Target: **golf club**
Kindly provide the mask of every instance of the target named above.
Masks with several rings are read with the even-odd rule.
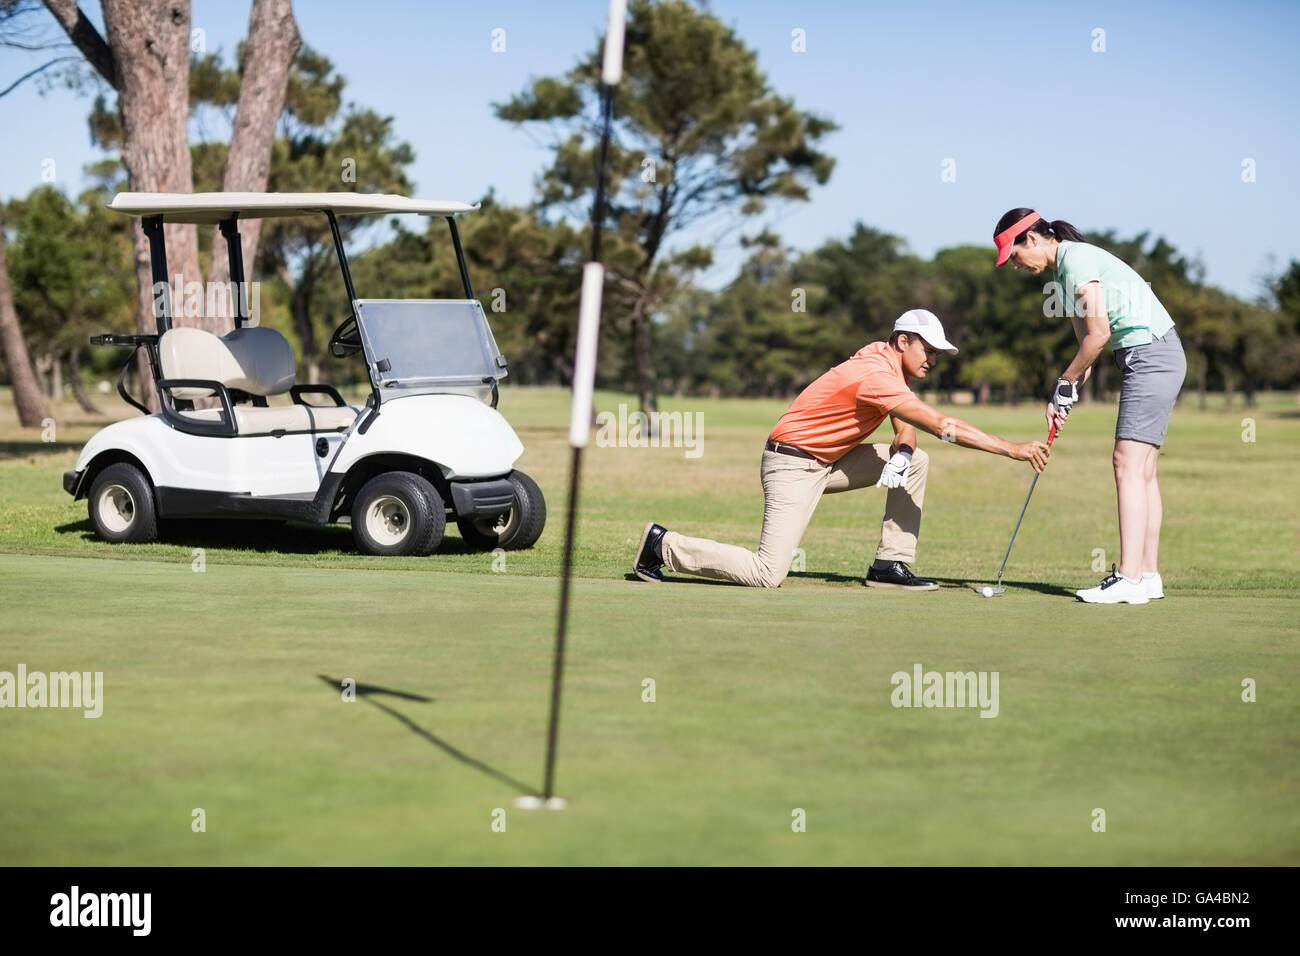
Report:
[[[1012,547],[1037,482],[1042,472],[1036,472],[1006,552],[997,577],[997,583],[992,586],[987,585],[974,588],[982,597],[990,597],[1004,593],[1006,589],[1002,585],[1003,573]],[[1054,422],[1050,428],[1047,443],[1049,449],[1057,433],[1057,427]]]

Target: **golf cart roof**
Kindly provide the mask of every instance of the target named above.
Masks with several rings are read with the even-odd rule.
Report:
[[[216,224],[235,215],[242,219],[298,216],[310,213],[331,211],[338,215],[405,213],[446,216],[477,210],[479,206],[456,201],[414,199],[392,194],[367,194],[348,192],[313,193],[248,193],[244,192],[172,193],[123,192],[117,194],[109,205],[111,209],[128,215],[141,217],[161,215],[165,221],[175,223]]]

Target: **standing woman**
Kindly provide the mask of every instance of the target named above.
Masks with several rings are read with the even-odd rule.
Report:
[[[1113,458],[1118,504],[1121,552],[1118,573],[1114,566],[1098,587],[1077,591],[1078,598],[1088,603],[1145,604],[1164,595],[1157,562],[1163,509],[1157,479],[1157,455],[1164,441],[1171,412],[1186,375],[1185,357],[1171,317],[1147,284],[1130,266],[1105,250],[1087,243],[1075,227],[1061,220],[1049,222],[1029,208],[1018,208],[1003,214],[994,231],[998,267],[1009,261],[1018,269],[1037,275],[1049,270],[1080,345],[1078,351],[1060,377],[1047,408],[1047,421],[1061,429],[1078,397],[1077,385],[1085,380],[1108,340],[1123,376]]]

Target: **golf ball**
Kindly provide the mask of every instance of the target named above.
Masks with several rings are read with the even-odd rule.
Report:
[[[984,597],[989,598],[993,596],[994,592],[991,586],[985,586],[980,589],[979,593]]]

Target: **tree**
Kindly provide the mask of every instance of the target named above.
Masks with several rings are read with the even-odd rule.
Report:
[[[47,410],[31,364],[19,324],[12,293],[7,262],[4,228],[0,226],[0,355],[3,359],[13,391],[20,426],[31,428],[41,427],[42,420],[47,417]]]
[[[1276,314],[1276,332],[1280,345],[1270,356],[1264,349],[1259,350],[1271,364],[1277,383],[1289,386],[1300,384],[1300,262],[1292,260],[1285,272],[1269,282],[1269,291]]]
[[[123,158],[138,189],[158,188],[183,178],[188,192],[189,157],[185,148],[184,75],[188,69],[189,13],[188,0],[171,3],[160,0],[104,0],[105,21],[111,42],[106,41],[73,0],[43,0],[46,7],[91,68],[108,85],[123,92]],[[143,231],[137,223],[134,234],[139,292],[138,319],[142,329],[152,324],[152,297],[148,255]],[[174,251],[173,264],[194,277],[197,273],[197,246],[192,242],[193,228],[172,228],[168,237],[169,252]],[[37,4],[11,0],[0,7],[0,19],[7,33],[23,31]],[[26,45],[30,49],[47,49],[51,44],[39,42]],[[147,398],[156,405],[150,382]],[[46,67],[70,58],[60,56]],[[178,90],[181,101],[179,115],[176,106]],[[148,368],[142,355],[141,372]]]
[[[302,44],[289,0],[254,0],[251,10],[247,41],[240,51],[240,73],[236,87],[239,91],[233,130],[221,188],[227,192],[266,192],[272,164],[272,146],[277,125],[284,109],[291,68]],[[227,243],[215,226],[212,235],[213,254],[208,279],[213,285],[230,281],[228,256],[223,254]],[[240,223],[241,246],[247,270],[255,266],[263,220],[250,219]],[[234,320],[233,313],[220,318]]]
[[[1289,320],[1294,333],[1300,334],[1300,261],[1292,260],[1286,271],[1270,282],[1270,290],[1277,306]]]
[[[98,411],[83,387],[81,366],[90,334],[131,330],[133,301],[130,289],[129,228],[127,220],[102,207],[102,197],[92,190],[83,197],[80,209],[52,186],[44,186],[11,205],[11,217],[17,231],[8,266],[15,289],[15,301],[27,340],[45,358],[53,382],[61,381],[61,365],[66,359],[74,397],[86,411]],[[51,387],[51,397],[57,399],[60,388]]]
[[[987,403],[990,399],[992,389],[996,387],[1006,390],[1017,383],[1019,371],[1013,359],[1005,351],[995,350],[978,355],[965,364],[962,376],[963,381],[975,389],[975,403]]]
[[[94,32],[74,3],[63,0],[46,0],[46,5],[106,82],[117,91],[122,124],[121,154],[133,191],[191,193],[192,175],[187,132],[190,47],[190,12],[188,0],[102,0],[107,42]],[[171,282],[196,281],[200,275],[196,227],[181,224],[164,227]],[[153,282],[147,242],[141,221],[131,220],[137,282],[137,327],[143,333],[155,332]],[[146,373],[142,354],[141,377],[151,408],[156,405],[151,379]],[[70,26],[69,18],[74,13],[83,27],[80,35]]]
[[[863,345],[849,315],[826,291],[796,275],[799,267],[776,235],[766,231],[742,241],[752,251],[737,276],[704,311],[694,331],[698,348],[705,350],[708,383],[729,393],[760,396],[785,395],[803,387],[831,366],[843,360]]]
[[[797,270],[798,284],[820,288],[825,294],[825,308],[842,310],[864,342],[886,335],[899,313],[908,307],[901,305],[913,295],[913,287],[920,285],[921,261],[909,253],[904,240],[856,222],[847,240],[828,240],[813,253],[802,257]]]
[[[800,110],[770,89],[753,52],[720,20],[680,0],[631,0],[623,79],[614,104],[615,131],[610,144],[605,261],[612,288],[606,295],[616,320],[625,315],[632,340],[637,391],[644,411],[656,409],[650,320],[695,270],[711,262],[711,250],[705,245],[670,253],[667,247],[674,236],[709,219],[758,214],[768,199],[804,200],[812,183],[826,183],[835,161],[814,148],[817,141],[836,127],[831,121]],[[495,108],[499,118],[515,124],[548,123],[556,134],[552,166],[541,176],[538,206],[545,213],[561,213],[578,223],[586,219],[596,184],[599,145],[601,44],[564,76],[537,79],[528,89]]]
[[[96,74],[117,93],[122,159],[134,191],[192,192],[193,180],[187,128],[190,85],[190,0],[102,0],[107,41],[72,0],[44,0],[45,5]],[[300,43],[288,0],[254,0],[250,18],[248,94],[241,89],[226,182],[256,189],[264,181],[265,156],[283,102],[287,65]],[[171,281],[183,275],[193,281],[200,277],[198,235],[193,225],[175,224],[164,227]],[[152,281],[147,242],[140,220],[133,220],[132,231],[137,277],[137,325],[141,332],[154,332]],[[230,316],[202,316],[197,324],[219,334],[230,328]],[[150,407],[158,406],[142,355],[141,377]],[[225,275],[225,267],[214,264],[214,277]]]

